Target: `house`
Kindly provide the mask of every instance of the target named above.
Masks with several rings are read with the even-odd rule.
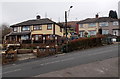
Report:
[[[67,37],[70,38],[72,36],[76,35],[76,23],[80,21],[68,21],[67,24],[67,33],[68,33]],[[65,22],[61,22],[60,24],[62,24],[64,29],[64,36],[65,34]]]
[[[97,14],[95,18],[88,18],[84,20],[82,20],[78,22],[77,23],[77,27],[75,28],[78,28],[77,33],[81,36],[79,37],[84,37],[86,32],[87,33],[89,33],[87,34],[91,36],[92,35],[96,35],[97,33],[104,34],[109,34],[113,35],[120,36],[120,26],[119,19],[115,19],[108,17],[99,17]]]
[[[35,17],[37,18],[36,19],[30,20],[29,20],[16,24],[10,26],[13,30],[12,32],[5,36],[5,41],[6,39],[7,43],[22,43],[20,44],[25,43],[46,43],[58,41],[62,36],[63,38],[63,31],[62,26],[61,26],[55,22],[47,18],[43,18],[41,19],[39,15]]]

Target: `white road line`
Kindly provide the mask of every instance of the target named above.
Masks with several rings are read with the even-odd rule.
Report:
[[[45,63],[39,64],[42,66],[52,64],[65,61],[73,60],[75,58],[71,57],[73,58],[69,58],[61,60],[54,61]]]
[[[13,72],[20,71],[22,69],[15,69],[17,70],[8,71],[1,74],[5,74]]]

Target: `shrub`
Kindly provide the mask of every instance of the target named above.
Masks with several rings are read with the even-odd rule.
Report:
[[[97,46],[101,46],[102,44],[102,40],[100,40],[104,37],[102,36],[99,36],[95,37],[85,38],[81,38],[74,40],[71,41],[67,44],[65,45],[68,46],[68,52],[71,51],[76,50],[89,48]]]

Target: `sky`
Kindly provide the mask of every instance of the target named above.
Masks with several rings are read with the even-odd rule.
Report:
[[[64,17],[65,15],[65,11],[68,11],[70,6],[74,6],[70,10],[68,18],[68,21],[79,21],[88,18],[94,18],[95,16],[95,14],[99,13],[99,17],[107,17],[109,13],[110,10],[116,10],[118,14],[118,3],[120,0],[43,0],[28,0],[16,0],[18,1],[12,0],[5,0],[3,1],[1,0],[0,5],[0,24],[6,23],[6,24],[10,25],[14,24],[28,20],[32,19],[36,19],[36,15],[40,15],[42,19],[43,18],[49,18],[56,22],[63,22],[65,21]]]

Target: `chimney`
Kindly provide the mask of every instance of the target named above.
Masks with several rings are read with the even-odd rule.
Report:
[[[37,14],[36,19],[39,19],[42,18],[38,15]]]
[[[99,16],[97,12],[96,17],[97,19]]]

